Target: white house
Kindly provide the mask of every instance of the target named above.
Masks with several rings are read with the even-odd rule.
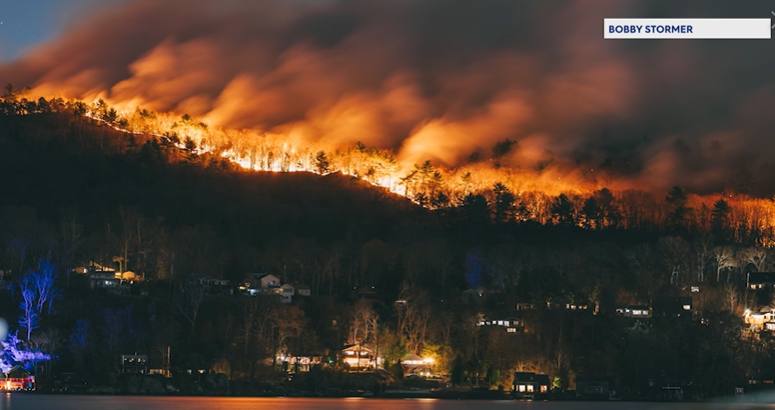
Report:
[[[311,291],[310,286],[306,285],[297,285],[296,290],[297,294],[301,296],[311,296]]]
[[[295,294],[295,289],[293,285],[288,284],[284,284],[278,288],[278,294],[280,295],[282,303],[291,303],[292,299]]]

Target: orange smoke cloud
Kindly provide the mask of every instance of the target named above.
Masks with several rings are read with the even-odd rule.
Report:
[[[128,111],[137,107],[195,115],[216,126],[278,135],[337,146],[359,142],[396,151],[402,170],[427,160],[449,167],[463,167],[474,151],[489,159],[493,145],[505,139],[517,141],[514,149],[497,162],[512,172],[532,173],[535,180],[573,178],[577,184],[637,186],[656,190],[683,182],[699,190],[723,188],[747,147],[708,137],[720,133],[740,135],[738,141],[754,141],[767,114],[756,108],[773,101],[773,96],[750,85],[734,91],[717,84],[716,100],[694,93],[700,85],[687,85],[692,72],[718,56],[708,51],[672,44],[638,47],[600,39],[601,17],[652,12],[672,8],[667,2],[599,2],[593,7],[580,1],[514,2],[451,0],[383,1],[356,2],[331,0],[318,2],[267,0],[258,2],[186,0],[135,0],[86,18],[58,38],[12,63],[0,66],[0,77],[17,84],[33,86],[38,93],[91,99],[101,97]],[[713,114],[724,107],[717,101],[732,96],[755,95],[758,104]],[[720,78],[723,67],[705,70],[705,82]],[[721,143],[724,155],[707,161]],[[667,64],[661,57],[671,55],[678,64]],[[701,117],[710,118],[710,124],[697,124]],[[747,126],[740,125],[739,118],[750,120]],[[768,141],[762,149],[774,148]]]

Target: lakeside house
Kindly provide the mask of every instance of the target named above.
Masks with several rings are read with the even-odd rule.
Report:
[[[407,353],[401,360],[401,364],[404,376],[417,375],[417,376],[428,377],[433,375],[433,360],[428,358],[424,358],[412,353]]]
[[[771,289],[775,288],[775,272],[750,272],[747,276],[747,287],[752,290],[756,290],[768,288]]]
[[[283,371],[294,374],[310,372],[313,367],[316,366],[322,365],[322,354],[296,354],[288,353],[278,355],[275,362],[281,367]]]
[[[148,374],[147,355],[131,354],[133,355],[121,355],[120,361],[120,365],[121,373],[126,374]]]
[[[21,366],[17,365],[5,373],[2,373],[2,378],[0,378],[0,391],[4,391],[8,392],[13,391],[34,391],[36,388],[36,382],[35,377]]]
[[[539,399],[544,399],[548,397],[550,382],[548,375],[537,374],[532,372],[515,372],[512,389],[512,395],[516,398],[520,399],[524,398]]]
[[[612,387],[614,382],[609,378],[578,376],[575,380],[576,387],[575,392],[575,396],[577,400],[610,400],[615,395],[615,391]]]
[[[376,363],[375,354],[373,350],[360,344],[347,345],[342,351],[342,362],[346,369],[352,372],[373,371],[376,367]]]

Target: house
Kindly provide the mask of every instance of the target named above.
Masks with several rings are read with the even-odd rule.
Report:
[[[691,297],[679,297],[675,298],[669,298],[656,300],[654,306],[655,315],[662,317],[683,318],[688,319],[692,319],[692,311],[693,305]]]
[[[206,288],[210,287],[229,286],[230,282],[229,280],[225,280],[219,279],[209,276],[205,276],[197,280],[199,284]]]
[[[549,376],[539,374],[523,372],[516,372],[514,376],[512,395],[516,398],[520,399],[525,398],[542,399],[548,397],[550,383],[549,382]]]
[[[301,354],[297,355],[291,354],[279,355],[276,359],[284,371],[295,374],[298,373],[305,373],[311,371],[312,367],[317,366],[322,364],[322,355],[318,354]]]
[[[297,294],[301,296],[307,296],[305,297],[311,296],[311,290],[310,286],[306,285],[297,285],[296,290]]]
[[[147,359],[147,355],[139,355],[136,354],[132,355],[121,355],[121,361],[120,363],[121,373],[128,374],[148,374]]]
[[[93,271],[88,274],[90,288],[95,289],[102,289],[115,294],[130,294],[130,285],[129,281],[126,281],[121,278],[121,274],[114,271]]]
[[[17,365],[8,371],[7,373],[3,373],[0,379],[0,391],[32,391],[36,389],[35,377],[28,372],[22,367]]]
[[[261,274],[258,277],[261,289],[268,289],[279,288],[281,284],[280,280],[277,276],[270,274]]]
[[[374,286],[361,286],[359,287],[354,287],[349,293],[349,298],[353,301],[357,301],[362,299],[374,303],[380,303],[382,299],[382,295],[378,292]]]
[[[210,295],[217,295],[232,294],[233,290],[231,289],[229,280],[223,280],[208,276],[197,279],[197,283],[204,288],[205,294]]]
[[[280,299],[281,303],[291,303],[292,299],[295,294],[295,289],[293,285],[288,284],[284,284],[277,288],[276,292],[280,295]]]
[[[423,358],[415,354],[410,353],[401,358],[401,364],[404,376],[415,375],[428,377],[433,375],[433,359],[427,358]]]
[[[264,289],[277,288],[281,285],[280,279],[276,276],[271,274],[265,273],[250,273],[246,275],[244,281],[246,287],[264,290]]]
[[[72,269],[71,272],[81,274],[87,274],[91,272],[99,271],[108,272],[115,272],[116,269],[99,264],[92,261],[93,262],[89,262],[89,265],[80,266]]]
[[[342,361],[346,369],[350,371],[365,371],[374,370],[376,366],[375,354],[374,351],[360,344],[346,346],[342,351]]]
[[[750,329],[755,332],[763,331],[764,330],[771,331],[775,330],[775,310],[768,308],[764,308],[757,312],[751,312],[750,310],[746,310],[744,316],[744,323],[750,326]]]
[[[524,326],[521,320],[511,317],[504,320],[490,320],[482,318],[475,324],[480,327],[487,326],[496,326],[503,327],[507,333],[520,333],[524,332]]]
[[[251,281],[245,281],[239,285],[239,291],[249,296],[256,296],[259,292],[259,288],[253,287],[250,282]]]
[[[591,304],[587,301],[581,300],[576,300],[575,297],[563,295],[546,302],[547,308],[551,310],[566,310],[586,312],[592,312]]]
[[[239,288],[240,291],[248,295],[253,296],[257,295],[259,293],[268,293],[272,294],[277,293],[277,289],[281,286],[280,280],[277,276],[265,273],[250,273],[245,278]]]
[[[775,288],[775,272],[750,272],[747,276],[747,287],[752,290],[756,290],[766,288]]]
[[[575,381],[576,385],[576,400],[610,400],[616,391],[612,389],[612,380],[608,378],[599,378],[578,376]]]
[[[651,307],[646,306],[642,305],[629,305],[627,306],[620,306],[616,308],[616,314],[623,317],[640,319],[638,318],[649,319],[652,317],[652,311]]]

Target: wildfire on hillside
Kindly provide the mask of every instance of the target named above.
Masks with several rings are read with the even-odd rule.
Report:
[[[202,0],[132,0],[82,19],[60,36],[13,62],[0,65],[0,79],[34,88],[40,95],[106,101],[131,120],[137,108],[177,114],[157,116],[155,128],[167,130],[175,123],[203,149],[215,149],[250,169],[315,171],[310,156],[325,150],[333,169],[371,181],[398,193],[411,193],[412,186],[401,181],[428,160],[447,182],[458,190],[479,189],[501,181],[517,193],[538,190],[554,196],[562,192],[583,194],[607,187],[618,192],[629,189],[663,192],[677,184],[699,194],[728,190],[763,196],[774,194],[766,153],[775,150],[771,139],[761,138],[763,130],[773,129],[772,116],[760,108],[772,105],[771,93],[744,79],[761,77],[740,70],[767,64],[742,64],[739,58],[768,54],[764,52],[737,53],[739,45],[719,44],[711,50],[661,43],[635,50],[580,33],[599,32],[599,15],[650,14],[650,3],[601,2],[592,7],[582,1],[512,2],[472,2],[468,0],[287,2],[278,0],[209,2]],[[553,36],[545,36],[543,25],[530,24],[545,17],[545,6],[559,24]],[[186,112],[223,131],[210,132],[178,120]],[[374,148],[356,155],[351,151],[357,142]],[[678,61],[664,67],[643,61]],[[703,81],[688,81],[698,72],[704,73]],[[735,73],[738,81],[715,81]],[[368,155],[370,169],[357,159]],[[745,47],[766,47],[753,41]],[[728,101],[741,102],[731,110]]]
[[[389,150],[371,148],[362,144],[329,146],[279,134],[212,127],[190,116],[151,112],[140,108],[127,112],[120,112],[101,100],[91,104],[58,98],[37,100],[20,95],[4,98],[0,107],[5,114],[22,115],[70,111],[136,137],[143,143],[154,141],[172,149],[169,159],[174,162],[204,155],[225,159],[247,170],[274,172],[342,173],[386,189],[430,209],[484,209],[486,216],[496,222],[537,222],[541,224],[571,225],[586,228],[685,230],[697,233],[714,233],[735,241],[769,247],[775,246],[775,203],[771,200],[727,192],[708,195],[691,194],[676,186],[666,196],[664,191],[638,190],[616,184],[615,180],[607,186],[579,175],[576,168],[564,175],[558,173],[559,165],[547,170],[523,169],[494,165],[498,157],[457,167],[444,167],[426,161],[404,169]],[[494,153],[507,150],[508,140],[495,146]]]

